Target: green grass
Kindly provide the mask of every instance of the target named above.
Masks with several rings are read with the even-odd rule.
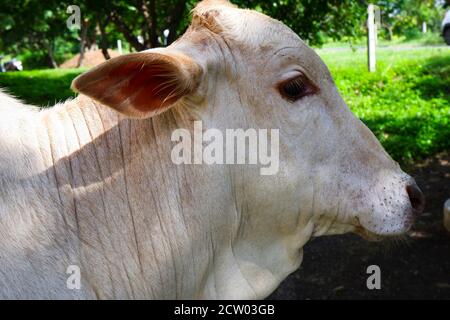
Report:
[[[84,70],[71,69],[67,70],[49,70],[40,70],[16,72],[0,73],[0,87],[5,88],[7,92],[27,103],[44,107],[53,105],[58,102],[66,100],[67,98],[75,96],[74,92],[70,88],[71,81]]]
[[[396,36],[390,41],[385,39],[379,38],[377,43],[379,47],[388,47],[392,46],[403,47],[433,46],[446,46],[445,41],[440,33],[435,33],[429,32],[425,34],[419,34],[413,38],[400,37]],[[330,41],[326,43],[319,48],[325,49],[344,48],[365,48],[367,44],[367,40],[366,36],[361,38],[338,41]]]
[[[361,118],[377,136],[390,154],[402,164],[408,164],[416,160],[450,148],[450,49],[428,49],[400,50],[382,49],[378,51],[378,70],[375,74],[367,72],[365,51],[337,50],[317,50],[328,65],[345,100],[355,114]],[[29,103],[46,107],[74,95],[69,87],[73,78],[83,71],[77,70],[40,70],[11,73],[0,73],[0,87],[6,87],[9,92]]]
[[[415,160],[450,148],[450,49],[422,49],[397,51],[385,49],[378,52],[378,69],[376,73],[368,73],[365,52],[353,52],[349,50],[342,52],[335,52],[327,50],[319,50],[319,53],[329,66],[344,99],[356,115],[361,118],[376,135],[390,154],[398,161],[403,164],[408,164]]]

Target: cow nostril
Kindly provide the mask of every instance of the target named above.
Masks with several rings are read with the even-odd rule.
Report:
[[[414,209],[414,213],[418,215],[422,213],[424,209],[425,205],[425,198],[423,194],[417,185],[413,184],[412,185],[408,185],[406,188],[411,204],[412,208]]]

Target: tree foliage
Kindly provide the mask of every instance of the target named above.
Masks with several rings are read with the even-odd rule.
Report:
[[[2,1],[0,12],[0,33],[1,37],[0,50],[9,53],[15,54],[25,49],[38,54],[42,54],[47,56],[47,63],[51,66],[55,66],[54,56],[54,52],[56,44],[62,34],[61,30],[64,30],[66,40],[70,42],[71,38],[74,36],[69,30],[65,29],[65,23],[66,19],[65,14],[66,7],[58,1],[50,0],[45,2],[37,1],[32,1],[19,0],[15,1]]]
[[[383,25],[394,34],[399,34],[409,36],[414,36],[420,32],[422,23],[426,23],[430,30],[435,32],[439,32],[441,22],[444,16],[444,1],[428,0],[398,0],[394,1],[390,0],[380,0],[376,2],[380,7],[382,11],[382,15]]]
[[[0,52],[14,54],[28,52],[45,58],[47,65],[52,66],[66,53],[83,53],[85,49],[95,45],[101,48],[106,58],[108,58],[107,48],[114,48],[117,40],[122,39],[130,51],[139,51],[173,42],[178,36],[184,32],[189,23],[189,13],[196,4],[196,0],[84,0],[75,1],[81,10],[81,30],[69,30],[66,26],[66,21],[69,16],[66,10],[68,6],[75,3],[71,0],[14,0],[0,0]],[[356,37],[362,35],[365,30],[366,9],[368,0],[231,0],[239,6],[254,9],[267,14],[286,23],[306,41],[314,45],[320,44],[329,39],[339,40],[344,37]],[[430,25],[435,26],[442,17],[432,0],[381,0],[377,2],[382,8],[384,13],[383,18],[390,31],[400,33],[410,29],[418,28],[422,21],[434,21]],[[167,40],[163,35],[165,30],[170,30]]]
[[[289,26],[306,41],[312,44],[322,44],[325,36],[337,40],[341,39],[344,36],[354,37],[361,33],[361,23],[364,19],[366,8],[364,1],[352,0],[276,0],[270,1],[243,0],[234,2],[242,5],[265,13],[277,19],[282,21]]]

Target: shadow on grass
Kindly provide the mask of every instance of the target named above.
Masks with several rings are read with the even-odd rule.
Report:
[[[73,70],[53,76],[49,76],[50,72],[24,72],[4,73],[0,74],[0,87],[5,89],[6,92],[18,98],[28,104],[43,107],[51,106],[59,102],[75,96],[75,93],[70,89],[71,81],[83,71]]]
[[[432,115],[428,116],[418,116],[407,118],[402,118],[382,117],[366,119],[361,119],[374,133],[381,142],[389,154],[402,165],[408,165],[413,161],[437,152],[450,149],[450,114],[447,114],[447,119],[436,118]]]
[[[420,93],[422,98],[426,99],[439,98],[445,98],[450,104],[450,55],[446,56],[438,56],[427,59],[421,67],[423,76],[425,77],[421,77],[414,87]]]

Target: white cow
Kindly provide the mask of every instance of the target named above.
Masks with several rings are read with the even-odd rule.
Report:
[[[74,79],[73,88],[81,93],[77,98],[43,111],[26,106],[0,92],[0,298],[102,298],[208,298],[242,299],[266,297],[291,273],[298,268],[302,260],[302,248],[312,237],[353,232],[371,239],[401,234],[409,230],[414,216],[423,209],[423,197],[412,178],[405,174],[383,149],[375,137],[349,110],[341,98],[326,67],[319,57],[283,24],[257,12],[238,9],[226,1],[202,1],[193,12],[192,24],[186,33],[170,47],[125,55],[111,60]],[[278,174],[262,176],[257,165],[176,165],[171,160],[173,130],[183,128],[193,131],[193,121],[202,121],[203,129],[252,128],[279,129],[280,161]],[[80,271],[81,287],[77,289],[77,267]]]

